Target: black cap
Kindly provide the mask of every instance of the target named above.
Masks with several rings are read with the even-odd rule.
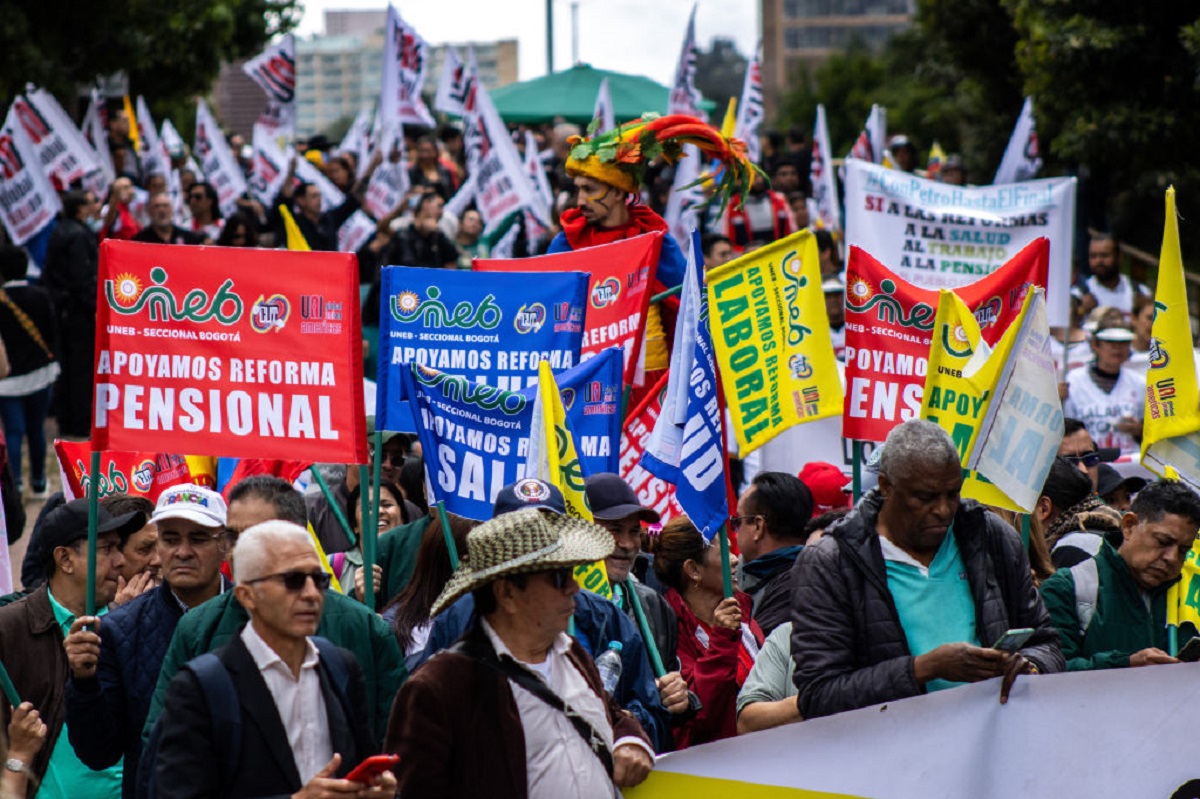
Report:
[[[1131,495],[1142,489],[1148,482],[1143,478],[1134,476],[1124,477],[1113,467],[1104,462],[1098,466],[1097,488],[1096,493],[1102,497],[1107,496],[1124,486]]]
[[[555,513],[559,515],[566,515],[565,500],[560,490],[550,483],[534,478],[524,478],[502,488],[496,498],[493,508],[493,518],[508,513],[528,508],[535,508]]]
[[[43,554],[48,555],[56,548],[70,545],[82,538],[86,538],[88,533],[88,499],[77,499],[66,503],[49,513],[43,521],[39,537],[39,548]],[[147,516],[139,510],[113,517],[101,504],[97,506],[97,535],[117,531],[123,543],[132,534],[145,527]]]
[[[653,509],[641,505],[634,490],[618,475],[613,473],[597,473],[585,479],[586,494],[594,518],[598,520],[618,520],[637,514],[641,520],[651,523],[657,523],[660,519],[659,513]]]

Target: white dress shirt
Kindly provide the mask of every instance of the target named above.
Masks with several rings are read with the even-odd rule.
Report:
[[[521,721],[525,740],[528,798],[533,799],[609,799],[619,795],[600,761],[564,714],[509,680]],[[485,619],[480,621],[498,657],[507,657],[534,673],[598,732],[611,753],[618,746],[631,743],[644,747],[653,759],[653,752],[639,738],[627,737],[614,742],[612,728],[608,720],[604,701],[595,693],[567,655],[572,640],[560,632],[543,663],[529,664],[518,661]]]
[[[242,639],[259,670],[272,696],[293,754],[301,785],[307,784],[332,758],[333,752],[326,710],[318,673],[319,652],[311,640],[306,640],[306,651],[298,679],[293,677],[291,670],[275,651],[256,633],[252,623],[247,623],[241,634]]]

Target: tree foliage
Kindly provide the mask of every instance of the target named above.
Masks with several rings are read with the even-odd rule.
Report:
[[[90,86],[98,76],[125,70],[133,93],[145,95],[157,109],[168,108],[209,90],[223,62],[257,53],[270,38],[295,26],[300,15],[299,0],[91,0],[87,3],[33,2],[29,0],[0,0],[0,97],[6,104],[30,82],[43,87],[65,100],[77,97],[81,87]]]
[[[732,39],[718,37],[714,38],[708,51],[701,51],[697,54],[695,84],[704,97],[718,104],[717,120],[718,125],[730,97],[740,98],[748,63],[748,59],[738,51]]]

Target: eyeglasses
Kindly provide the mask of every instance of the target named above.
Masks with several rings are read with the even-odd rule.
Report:
[[[327,590],[331,583],[331,575],[322,571],[309,572],[297,571],[289,571],[270,575],[250,580],[245,580],[245,584],[254,584],[269,580],[277,580],[283,583],[286,590],[295,593],[302,591],[305,587],[309,578],[313,580],[314,584],[318,590],[323,591]]]
[[[732,516],[730,519],[730,527],[731,531],[736,533],[743,523],[747,523],[764,517],[757,515],[739,516]]]
[[[173,549],[181,546],[185,539],[193,549],[203,549],[224,538],[227,534],[223,531],[218,533],[190,533],[185,536],[179,533],[169,532],[160,532],[158,541],[164,546]]]
[[[547,570],[540,573],[544,574],[556,590],[562,590],[568,585],[574,581],[574,571],[573,567],[564,567],[559,569]]]
[[[1091,468],[1097,466],[1100,462],[1100,457],[1097,451],[1094,450],[1090,452],[1074,455],[1063,456],[1063,458],[1073,464],[1077,465],[1081,463],[1087,468]]]

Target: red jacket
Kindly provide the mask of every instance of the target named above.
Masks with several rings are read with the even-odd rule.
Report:
[[[677,654],[681,665],[681,673],[689,688],[701,700],[703,707],[691,721],[674,728],[677,749],[736,736],[736,699],[748,668],[739,674],[739,659],[750,656],[742,644],[742,633],[710,626],[708,647],[704,646],[697,634],[700,622],[679,593],[672,588],[664,596],[678,617],[679,629]],[[759,647],[764,642],[761,630],[752,619],[752,600],[746,593],[734,592],[742,611],[743,625],[747,624]]]
[[[727,235],[735,252],[740,253],[756,238],[750,224],[749,215],[743,207],[734,210],[732,204],[727,214]],[[772,241],[777,241],[794,232],[792,216],[786,198],[780,193],[768,190],[766,194],[770,202],[773,220]]]

